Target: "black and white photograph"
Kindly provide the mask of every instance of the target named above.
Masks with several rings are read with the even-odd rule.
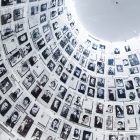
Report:
[[[83,93],[81,94],[85,94],[86,89],[86,85],[82,83],[80,83],[78,88],[78,92]]]
[[[70,56],[71,56],[74,50],[72,46],[71,45],[67,45],[65,49],[66,53]]]
[[[106,86],[105,85],[105,79],[100,77],[100,78],[97,79],[97,86],[102,87]]]
[[[90,77],[89,82],[89,86],[94,87],[95,87],[96,83],[96,78],[91,76]]]
[[[52,8],[56,6],[56,0],[50,0],[50,7],[48,8]]]
[[[116,101],[116,91],[112,89],[108,89],[108,99],[111,101]]]
[[[97,88],[97,98],[104,99],[104,89],[102,88]]]
[[[42,5],[41,3],[41,9],[40,7],[41,11],[42,12],[47,10],[47,3],[43,3]]]
[[[7,73],[7,70],[4,64],[2,64],[4,63],[0,64],[0,77],[1,77]]]
[[[58,6],[64,5],[63,4],[64,1],[63,0],[58,0]]]
[[[131,92],[133,91],[129,92],[129,97],[130,101],[132,101],[136,99],[136,95],[135,92]]]
[[[113,66],[115,65],[115,60],[113,59],[108,59],[108,65]]]
[[[30,43],[26,44],[21,50],[21,54],[23,58],[24,57],[29,54],[32,50],[31,44]]]
[[[61,73],[62,73],[63,69],[64,68],[60,65],[57,65],[59,66],[57,67],[55,72],[59,77]]]
[[[105,120],[106,130],[112,130],[113,128],[113,116],[107,116]]]
[[[73,70],[74,66],[70,63],[69,63],[66,68],[67,72],[71,73]]]
[[[67,74],[64,72],[63,72],[60,78],[60,80],[64,83],[66,83],[69,77],[68,78],[68,74]]]
[[[31,137],[31,140],[40,140],[41,137],[43,132],[39,129],[37,128],[36,128],[33,133]]]
[[[64,123],[60,134],[60,138],[65,139],[63,140],[67,140],[67,139],[69,136],[71,132],[72,126],[71,126],[68,124]]]
[[[27,90],[32,86],[35,81],[35,78],[34,77],[30,72],[25,78],[22,83]]]
[[[115,110],[117,119],[118,118],[124,118],[124,108],[123,107],[119,105],[115,105]]]
[[[80,77],[81,73],[82,70],[78,67],[76,67],[74,71],[74,77],[75,75],[78,79]]]
[[[55,30],[59,28],[59,23],[56,21],[52,23],[53,30]]]
[[[87,114],[83,114],[81,118],[81,124],[88,127],[90,126],[90,121],[91,119],[89,115]]]
[[[59,126],[61,122],[59,119],[55,118],[51,121],[50,128],[51,130],[55,132],[57,132],[59,128]]]
[[[82,108],[82,104],[83,100],[80,96],[76,96],[78,97],[75,97],[74,105],[77,107]]]
[[[63,33],[63,34],[67,33],[69,29],[67,25],[64,25],[61,29]]]
[[[109,67],[108,71],[108,75],[115,75],[115,68],[113,67]]]
[[[49,43],[53,38],[52,32],[50,30],[45,36],[46,42]]]
[[[28,41],[28,38],[27,33],[23,33],[22,35],[18,36],[18,41],[19,45],[20,45]]]
[[[73,109],[73,111],[71,113],[70,117],[70,121],[77,123],[79,122],[81,111],[77,109]]]
[[[126,90],[130,90],[134,89],[133,81],[131,80],[129,80],[125,82],[125,84]]]
[[[6,116],[4,115],[10,110],[12,106],[8,100],[6,98],[0,105],[0,113],[2,116]]]
[[[14,34],[14,29],[13,25],[9,24],[5,24],[7,25],[2,26],[1,31],[1,39],[4,40],[5,40],[13,36]]]
[[[19,98],[22,93],[20,88],[17,88],[15,91],[11,92],[9,96],[13,101],[14,102]]]
[[[25,61],[26,62],[21,62],[21,64],[19,66],[17,71],[20,76],[23,77],[29,70],[30,69],[27,62]]]
[[[118,89],[117,90],[117,95],[119,99],[126,98],[126,92],[124,88],[120,88]]]
[[[69,41],[67,37],[62,37],[64,38],[61,38],[60,43],[60,45],[63,49],[65,47],[68,42]],[[59,27],[58,26],[58,25],[55,25],[54,29]]]
[[[24,30],[24,22],[17,22],[15,25],[15,31],[16,33],[20,32]]]
[[[59,49],[60,48],[56,49],[52,56],[52,58],[55,60],[53,61],[57,61],[60,57],[62,54],[61,50]]]
[[[129,62],[128,59],[123,59],[123,65],[125,66],[129,66]]]
[[[58,90],[57,92],[57,96],[62,99],[64,99],[65,95],[66,95],[67,89],[63,86],[61,85]]]
[[[123,72],[123,65],[116,65],[116,68],[117,72]]]
[[[93,45],[92,43],[92,49],[97,50],[98,46],[98,45],[94,43]]]
[[[82,140],[92,140],[93,139],[92,136],[92,132],[90,132],[85,130],[83,131]]]
[[[103,114],[104,105],[102,103],[98,103],[96,107],[96,113]]]
[[[137,54],[130,54],[132,55],[128,55],[129,63],[130,61],[131,66],[134,66],[139,65],[139,60],[137,56]]]
[[[69,113],[70,108],[71,107],[66,104],[63,105],[65,106],[63,106],[60,114],[62,117],[67,118],[68,113]]]
[[[14,21],[19,20],[23,18],[24,18],[24,8],[18,8],[20,9],[15,9],[13,12],[13,17]]]
[[[45,103],[49,103],[50,100],[53,94],[52,94],[50,90],[45,90],[43,93],[42,97],[41,98]]]
[[[49,135],[47,135],[46,140],[54,140],[55,138],[53,136]]]
[[[75,52],[73,56],[75,59],[75,60],[79,61],[80,57],[81,57],[81,53],[77,51],[78,52]]]
[[[97,62],[97,73],[102,74],[104,74],[104,70],[105,64],[102,62]]]
[[[14,128],[14,127],[20,118],[21,116],[20,117],[21,114],[17,111],[16,110],[13,112],[12,113],[8,118],[5,123],[6,123],[6,125],[12,128]]]
[[[38,41],[37,41],[36,45],[38,50],[40,50],[44,47],[45,47],[46,44],[44,38],[42,38]]]
[[[87,68],[87,69],[91,71],[95,71],[96,64],[92,62],[89,62]]]
[[[12,87],[13,85],[9,78],[10,77],[7,77],[3,79],[0,83],[0,91],[4,94],[9,91]]]
[[[134,77],[135,86],[138,87],[140,86],[140,77]]]
[[[134,110],[133,105],[127,105],[126,108],[128,116],[129,115],[134,115]]]
[[[119,48],[115,48],[114,50],[114,54],[120,54],[120,49]]]
[[[46,48],[42,53],[43,58],[46,59],[48,58],[51,53],[50,49],[48,48]]]
[[[39,6],[37,5],[35,5],[31,7],[31,14],[30,12],[31,16],[37,15],[35,14],[38,14],[39,10]]]
[[[41,36],[39,29],[40,28],[38,28],[34,29],[31,33],[31,36],[33,41],[37,41]]]
[[[58,15],[58,14],[57,10],[54,10],[50,12],[50,18],[51,20],[56,18]]]
[[[138,98],[140,98],[140,88],[137,88],[136,91]]]
[[[54,79],[54,80],[49,81],[50,83],[49,82],[49,87],[53,90],[55,90],[56,89],[58,85],[58,81]]]
[[[139,135],[130,135],[130,139],[128,140],[138,140],[140,137]]]
[[[1,41],[3,42],[2,45],[3,43],[4,52],[6,55],[11,53],[18,48],[17,47],[15,44],[16,41],[14,36],[9,37],[8,39]],[[13,47],[11,47],[12,44]]]
[[[38,98],[38,97],[42,91],[42,88],[38,85],[37,85],[32,89],[31,94],[34,98]]]
[[[53,71],[56,65],[55,64],[52,60],[50,60],[47,65],[48,69],[51,71]]]
[[[26,110],[30,104],[31,103],[31,99],[30,98],[26,96],[26,97],[23,98],[19,104],[19,108],[20,107],[24,110]]]
[[[125,125],[124,121],[118,121],[117,124],[117,130],[125,130]]]
[[[95,116],[94,125],[95,128],[99,128],[102,129],[103,125],[103,118],[99,117],[100,116]]]
[[[71,103],[73,99],[73,98],[72,94],[68,94],[66,97],[65,102],[69,105],[71,105]]]
[[[51,106],[51,108],[54,112],[58,112],[59,108],[61,104],[61,101],[59,99],[55,98]]]
[[[81,131],[80,129],[76,128],[75,128],[73,133],[73,137],[72,138],[76,140],[79,140],[80,139]]]
[[[107,105],[106,110],[107,113],[113,113],[113,105],[109,105],[111,104]]]
[[[25,137],[30,129],[34,121],[33,122],[33,118],[32,120],[29,116],[26,116],[19,127],[17,131],[17,134],[18,132],[21,136]]]
[[[62,36],[62,33],[63,32],[59,31],[55,33],[55,36],[58,41]]]
[[[88,87],[87,94],[87,96],[92,97],[96,96],[95,95],[95,89],[90,87]]]
[[[116,86],[119,87],[124,87],[123,79],[116,79]]]
[[[129,70],[130,74],[134,74],[139,73],[139,71],[138,67],[133,67],[129,68]]]
[[[37,62],[37,60],[35,60],[35,64],[33,64],[33,72],[36,77],[39,78],[44,71],[45,70],[43,64],[42,66],[42,62],[40,61]],[[33,61],[33,63],[34,63],[34,62]]]
[[[86,72],[85,72],[81,74],[80,80],[83,82],[87,83],[88,79],[88,74],[87,76]]]
[[[22,60],[22,56],[20,51],[15,52],[13,55],[12,55],[8,58],[10,59],[8,59],[11,66],[12,67],[13,67]]]
[[[13,5],[14,0],[2,0],[1,2],[1,6],[6,6]]]
[[[45,22],[46,22],[47,18],[47,16],[45,12],[44,14],[40,15],[40,22],[41,24]]]
[[[2,25],[12,22],[12,14],[10,13],[6,13],[8,14],[1,15],[1,25]],[[3,1],[4,1],[5,0],[3,0]]]
[[[109,140],[118,140],[118,136],[116,135],[109,135]]]
[[[61,60],[60,58],[60,62],[64,67],[67,62],[67,60],[65,56],[62,56]]]
[[[30,113],[33,117],[37,117],[36,116],[38,113],[40,109],[40,107],[36,104],[34,104],[31,109],[30,112]]]
[[[47,24],[43,25],[42,28],[44,33],[48,31],[50,28],[50,26],[48,22]]]
[[[44,87],[47,83],[49,79],[47,75],[46,74],[42,74],[40,77],[39,81],[38,81],[40,86]]]

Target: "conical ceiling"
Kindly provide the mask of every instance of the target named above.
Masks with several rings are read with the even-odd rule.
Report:
[[[140,20],[139,16],[140,8],[140,1],[138,0],[133,1],[131,0],[117,0],[119,1],[113,0],[86,0],[88,1],[82,0],[73,0],[74,6],[76,10],[76,12],[81,22],[86,29],[87,30],[92,34],[99,38],[112,42],[121,41],[127,40],[135,36],[137,36],[140,31],[139,24],[140,26]]]
[[[128,23],[129,32],[127,37],[132,39],[126,40],[124,38],[125,34],[117,34],[116,29],[109,31],[107,36],[103,29],[103,36],[96,36],[96,32],[93,36],[83,21],[78,11],[78,6],[82,6],[82,3],[78,0],[73,3],[69,0],[14,0],[1,0],[0,14],[1,18],[0,31],[1,31],[0,50],[0,140],[87,140],[140,140],[139,125],[140,105],[139,101],[140,97],[140,50],[139,48],[140,40],[139,36],[133,37]],[[112,6],[116,7],[113,0],[103,4],[110,6],[109,11]],[[102,3],[96,2],[97,6],[97,10],[103,7]],[[120,41],[111,43],[107,40],[113,40],[113,38]],[[90,12],[84,16],[86,18],[91,17]],[[130,7],[131,2],[129,1],[129,6],[124,8],[127,11]],[[120,5],[124,6],[124,2],[118,1]],[[123,33],[125,29],[121,26]],[[86,2],[90,5],[90,0]],[[109,39],[109,35],[114,37]],[[133,2],[138,5],[137,1]],[[106,12],[104,16],[108,15]],[[114,36],[110,34],[116,34]],[[102,27],[100,22],[101,29]]]

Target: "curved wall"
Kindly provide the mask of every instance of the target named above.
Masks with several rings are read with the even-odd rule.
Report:
[[[27,140],[67,140],[75,139],[78,140],[140,140],[140,105],[139,101],[140,97],[140,78],[139,74],[140,68],[140,52],[139,47],[140,41],[139,37],[123,42],[111,43],[95,39],[86,33],[82,27],[72,16],[69,5],[62,0],[53,0],[49,1],[43,0],[15,0],[2,0],[0,9],[1,23],[0,60],[0,122],[1,132],[0,139],[5,140],[13,139],[18,140],[26,139]]]

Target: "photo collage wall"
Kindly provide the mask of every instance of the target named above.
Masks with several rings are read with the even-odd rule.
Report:
[[[72,14],[65,2],[66,0],[1,0],[0,13],[0,62],[0,139],[3,140],[140,140],[140,73],[140,58],[139,39],[127,41],[119,45],[107,44],[88,35],[85,36],[74,19]]]

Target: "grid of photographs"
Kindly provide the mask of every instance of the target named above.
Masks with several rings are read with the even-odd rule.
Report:
[[[8,137],[7,140],[94,140],[140,140],[140,72],[140,55],[139,42],[135,42],[131,41],[116,47],[115,45],[109,46],[89,36],[82,38],[83,34],[65,3],[68,0],[1,0],[0,11],[1,20],[0,33],[1,38],[0,49],[0,131],[0,139]]]

